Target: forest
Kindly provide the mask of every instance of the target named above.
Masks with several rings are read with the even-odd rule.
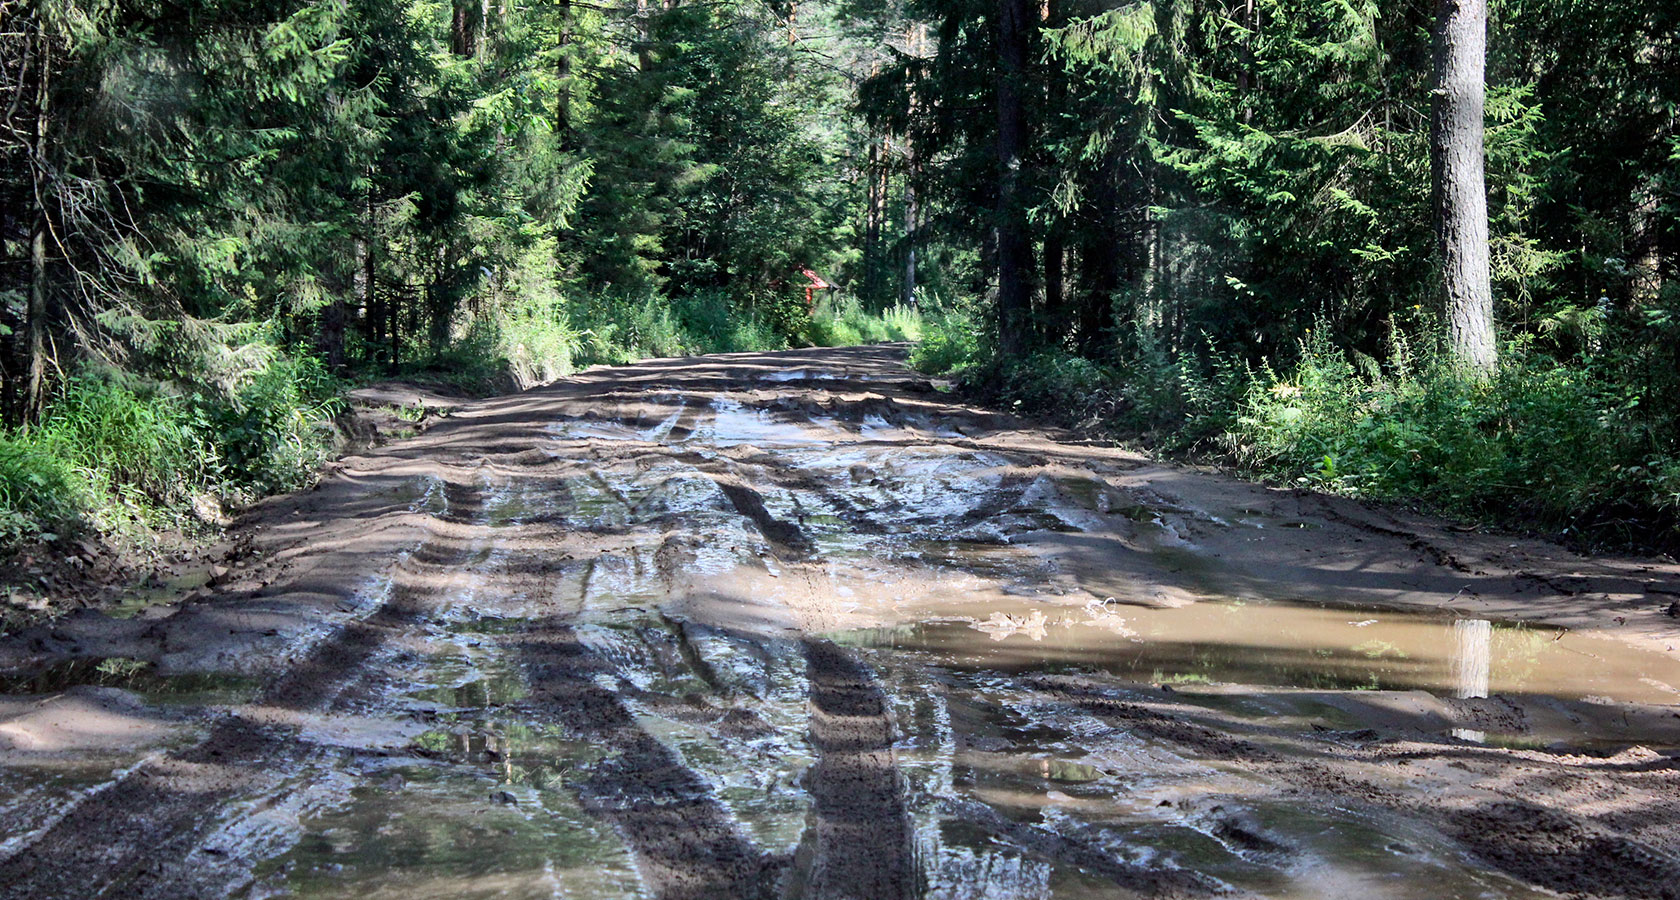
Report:
[[[15,545],[90,527],[106,535],[194,525],[206,503],[232,507],[307,483],[328,455],[344,388],[383,377],[427,379],[476,394],[544,383],[589,364],[722,351],[918,339],[913,364],[991,399],[1089,433],[1228,464],[1289,485],[1401,501],[1604,544],[1673,547],[1680,529],[1680,6],[1649,2],[1308,0],[821,0],[553,0],[186,0],[5,0],[0,5],[0,413],[0,535]],[[835,286],[808,300],[806,272]]]
[[[553,900],[1390,900],[1680,898],[1680,0],[0,0],[0,900]]]

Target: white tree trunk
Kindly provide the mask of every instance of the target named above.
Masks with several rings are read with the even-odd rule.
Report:
[[[1491,373],[1497,360],[1489,266],[1489,246],[1484,163],[1484,78],[1486,47],[1487,0],[1438,0],[1431,142],[1437,252],[1443,309],[1447,320],[1450,349],[1459,363],[1476,372]]]

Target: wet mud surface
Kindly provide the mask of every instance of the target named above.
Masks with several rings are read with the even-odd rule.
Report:
[[[1672,562],[1580,558],[1558,548],[1160,463],[959,403],[901,365],[902,347],[672,359],[584,373],[561,385],[459,407],[415,437],[343,461],[315,490],[272,500],[240,522],[230,569],[172,605],[73,616],[0,638],[0,898],[207,897],[893,898],[1300,897],[1680,897],[1680,622],[1665,615],[1680,587]]]

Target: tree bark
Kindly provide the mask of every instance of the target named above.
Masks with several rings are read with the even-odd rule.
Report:
[[[1043,253],[1044,287],[1045,301],[1044,305],[1046,337],[1052,340],[1059,340],[1066,326],[1065,271],[1065,239],[1060,223],[1054,223],[1044,238]]]
[[[904,180],[905,200],[905,261],[900,302],[907,307],[916,306],[917,264],[916,252],[919,227],[919,209],[917,191],[919,168],[916,146],[907,129],[903,142],[906,156],[906,176]],[[907,48],[910,55],[919,59],[923,50],[924,26],[917,24],[911,26],[907,35]],[[918,108],[918,98],[913,81],[909,96],[909,119],[913,124]]]
[[[362,315],[363,340],[367,353],[372,354],[382,337],[383,311],[379,305],[376,281],[376,264],[373,252],[372,234],[374,218],[373,202],[370,196],[365,205],[364,233],[357,236],[354,241],[354,294]]]
[[[1497,360],[1489,267],[1489,247],[1484,161],[1484,128],[1486,32],[1486,0],[1437,0],[1431,145],[1437,264],[1439,268],[1439,292],[1448,330],[1449,349],[1457,362],[1472,372],[1491,373]]]
[[[30,154],[35,215],[30,238],[31,278],[27,310],[28,332],[28,362],[23,414],[26,420],[36,420],[44,409],[46,396],[46,372],[49,353],[48,328],[52,315],[47,253],[47,241],[50,228],[47,200],[51,187],[48,181],[47,154],[50,125],[50,87],[51,59],[43,23],[36,22],[37,71],[35,125]]]
[[[562,151],[576,149],[572,126],[571,103],[571,84],[572,62],[571,54],[572,34],[572,0],[559,0],[557,12],[557,54],[556,73],[557,79],[556,116],[556,131]]]
[[[999,0],[996,19],[999,62],[996,99],[998,123],[997,259],[1000,350],[1007,356],[1018,356],[1023,352],[1030,322],[1033,256],[1021,180],[1024,148],[1027,142],[1027,122],[1023,105],[1029,49],[1029,31],[1035,10],[1030,0]]]
[[[917,172],[913,155],[909,163],[910,169],[905,180],[906,203],[905,216],[905,264],[901,294],[901,302],[904,306],[912,307],[916,306],[917,266],[916,244],[918,237],[918,227],[919,211],[915,183]]]
[[[1044,284],[1043,337],[1050,342],[1060,342],[1066,334],[1068,326],[1065,291],[1066,235],[1067,223],[1058,213],[1047,227],[1043,241],[1042,260]],[[1054,113],[1065,108],[1067,102],[1066,79],[1061,72],[1051,68],[1043,72],[1043,93],[1047,109]],[[1045,28],[1059,28],[1064,24],[1060,0],[1043,0],[1041,20]]]
[[[344,346],[345,312],[345,303],[337,290],[322,311],[320,342],[329,369],[334,372],[339,372],[344,368],[345,360]]]
[[[878,302],[880,274],[879,248],[881,232],[881,211],[883,207],[885,186],[881,183],[884,172],[879,145],[872,137],[869,143],[865,173],[866,193],[863,256],[864,295],[870,303]]]
[[[479,32],[482,20],[482,10],[477,0],[455,0],[452,12],[451,33],[451,49],[455,56],[468,57],[476,55],[479,42]]]

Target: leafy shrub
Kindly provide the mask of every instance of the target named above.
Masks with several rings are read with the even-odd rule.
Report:
[[[82,515],[89,503],[87,485],[78,472],[65,460],[50,453],[28,435],[0,436],[0,543],[9,543],[47,533],[74,529],[81,523]]]
[[[961,311],[944,311],[921,320],[921,338],[911,353],[910,362],[911,367],[926,374],[960,376],[983,364],[987,354],[982,344],[984,330],[975,318]]]
[[[208,438],[223,466],[218,487],[223,495],[256,496],[300,487],[328,457],[329,443],[322,424],[339,410],[338,385],[318,358],[302,355],[279,355],[229,398],[199,397],[200,421],[209,426]]]
[[[825,298],[816,304],[805,330],[805,339],[816,346],[851,346],[888,341],[912,341],[921,338],[923,317],[913,307],[895,306],[878,314],[870,313],[854,297],[836,302]]]
[[[1110,411],[1118,386],[1114,372],[1085,358],[1061,350],[1045,350],[1031,355],[1021,363],[1004,368],[998,375],[998,389],[1016,405],[1029,409],[1051,411],[1055,418],[1066,422],[1089,421]]]
[[[68,381],[39,424],[25,431],[0,435],[0,539],[8,541],[89,524],[106,532],[123,527],[129,522],[181,516],[196,494],[208,492],[234,502],[302,485],[326,458],[331,438],[322,422],[336,411],[338,385],[317,358],[274,352],[229,395],[203,387],[193,393],[171,393],[159,385],[131,385],[112,375],[82,374]]]
[[[1424,499],[1440,507],[1475,513],[1525,514],[1551,526],[1596,528],[1610,510],[1674,508],[1673,458],[1654,452],[1650,437],[1631,414],[1637,402],[1586,363],[1566,364],[1510,346],[1491,379],[1470,377],[1435,354],[1414,361],[1404,346],[1397,346],[1385,370],[1361,372],[1324,337],[1308,336],[1299,363],[1282,375],[1265,369],[1251,385],[1231,434],[1231,445],[1245,464],[1305,483],[1365,496]]]
[[[922,372],[957,375],[1008,405],[1053,416],[1066,423],[1148,435],[1156,447],[1207,452],[1268,477],[1337,492],[1376,498],[1421,500],[1441,510],[1533,523],[1627,543],[1680,545],[1680,457],[1617,371],[1589,356],[1562,363],[1520,342],[1504,348],[1499,369],[1489,380],[1467,375],[1433,346],[1419,354],[1398,337],[1383,362],[1338,348],[1318,326],[1300,342],[1298,359],[1280,370],[1264,364],[1257,370],[1209,345],[1197,354],[1171,354],[1142,331],[1131,338],[1122,359],[1106,366],[1052,347],[1011,363],[994,361],[968,317],[950,314],[929,318],[911,363]]]

